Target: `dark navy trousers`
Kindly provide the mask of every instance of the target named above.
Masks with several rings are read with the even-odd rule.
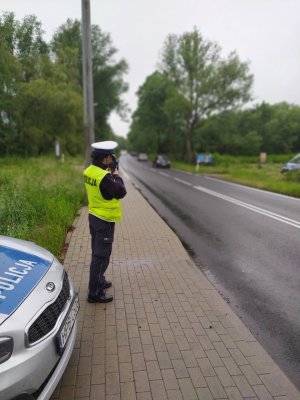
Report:
[[[89,296],[100,296],[104,294],[105,278],[105,273],[108,266],[112,249],[112,245],[114,237],[115,223],[113,222],[108,222],[89,214],[89,224],[91,236],[92,257],[90,266],[89,289]]]

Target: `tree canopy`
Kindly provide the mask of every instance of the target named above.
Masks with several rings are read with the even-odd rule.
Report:
[[[157,69],[150,74],[141,85],[137,92],[138,104],[133,114],[127,144],[133,150],[152,153],[170,153],[174,158],[191,162],[197,152],[214,152],[234,154],[256,154],[261,151],[272,153],[300,152],[300,107],[283,102],[273,105],[263,103],[250,106],[253,78],[247,62],[242,62],[234,51],[226,58],[222,57],[221,48],[215,43],[205,39],[196,28],[180,35],[168,35],[163,45]],[[57,29],[49,43],[44,40],[42,25],[33,14],[18,22],[13,12],[0,14],[0,155],[36,155],[53,151],[57,139],[61,144],[63,151],[72,155],[83,153],[84,145],[82,83],[82,54],[81,21],[69,19]],[[121,96],[129,89],[124,79],[128,66],[126,60],[117,58],[117,51],[109,34],[102,31],[99,26],[92,25],[92,47],[95,113],[95,140],[116,139],[125,147],[126,140],[113,131],[109,123],[109,117],[113,111],[125,118],[129,111]]]
[[[217,152],[221,153],[253,155],[263,151],[270,153],[300,152],[300,106],[283,103],[272,105],[264,103],[244,107],[251,99],[253,79],[248,63],[241,62],[234,51],[225,59],[221,57],[221,49],[217,44],[204,39],[198,30],[179,35],[169,35],[164,44],[159,65],[159,70],[148,76],[137,92],[138,98],[138,106],[134,113],[128,137],[130,149],[153,153],[170,153],[174,158],[192,162],[197,152]]]
[[[44,41],[41,23],[32,15],[26,17],[21,21],[17,21],[13,13],[3,13],[0,17],[0,155],[36,155],[49,152],[54,146],[56,140],[60,141],[63,151],[75,155],[83,152],[84,142],[82,84],[82,55],[81,22],[77,20],[69,20],[57,29],[50,43]],[[97,140],[110,139],[114,134],[108,122],[111,111],[126,114],[126,106],[122,100],[122,95],[129,88],[123,79],[128,67],[125,60],[115,61],[117,50],[113,45],[109,34],[103,32],[95,24],[92,28],[92,40],[95,101],[95,127]]]
[[[176,97],[176,103],[182,105],[176,109],[176,113],[181,115],[181,123],[184,130],[187,159],[191,163],[193,156],[193,138],[202,120],[215,113],[241,105],[250,100],[253,77],[249,72],[248,63],[241,63],[236,53],[232,52],[226,60],[221,57],[221,50],[218,45],[203,38],[200,32],[195,28],[192,32],[188,32],[181,35],[169,35],[165,41],[161,57],[160,70],[177,90],[173,92]]]

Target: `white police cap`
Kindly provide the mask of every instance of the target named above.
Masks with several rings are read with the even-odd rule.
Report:
[[[97,152],[103,154],[113,154],[115,149],[118,145],[118,143],[114,141],[100,141],[102,142],[97,142],[92,144],[91,147]]]

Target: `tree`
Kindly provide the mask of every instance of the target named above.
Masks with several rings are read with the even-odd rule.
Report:
[[[127,72],[128,66],[125,60],[115,61],[116,49],[113,45],[109,34],[102,32],[98,26],[92,24],[92,47],[93,69],[93,78],[95,110],[95,135],[98,140],[111,138],[112,132],[108,122],[109,117],[112,111],[115,111],[125,118],[127,110],[126,106],[122,100],[122,94],[128,90],[128,86],[123,80],[123,75]],[[66,23],[60,26],[54,34],[52,42],[52,50],[56,61],[68,77],[69,81],[76,81],[80,88],[82,87],[82,54],[81,25],[80,21],[68,19]]]
[[[43,31],[41,27],[41,24],[34,15],[26,16],[21,22],[16,20],[14,13],[9,13],[3,13],[2,18],[0,18],[0,35],[6,44],[6,48],[15,59],[17,60],[21,67],[21,79],[26,82],[30,81],[30,80],[40,76],[41,70],[40,66],[44,56],[48,57],[49,53],[49,47],[43,39]]]
[[[59,140],[63,151],[73,155],[82,152],[84,142],[82,132],[83,109],[82,100],[82,96],[66,83],[57,82],[44,79],[36,79],[29,83],[21,85],[19,95],[16,101],[17,111],[15,118],[19,128],[19,134],[18,143],[24,156],[45,154],[49,152],[49,149],[54,149],[55,140]]]
[[[147,77],[143,85],[139,88],[137,93],[138,99],[138,106],[136,111],[134,112],[128,137],[131,144],[134,148],[141,152],[166,152],[169,143],[168,142],[169,137],[168,134],[168,117],[165,108],[165,104],[169,94],[169,84],[165,77],[157,71]]]
[[[179,93],[186,101],[184,125],[186,148],[188,162],[192,162],[193,158],[193,137],[203,118],[207,117],[214,113],[218,112],[238,106],[250,100],[250,92],[253,80],[252,76],[249,72],[248,64],[240,62],[236,53],[234,52],[229,55],[228,59],[222,59],[220,53],[220,47],[214,43],[204,39],[197,29],[190,33],[185,33],[181,36],[169,35],[165,42],[161,58],[160,69],[166,76],[176,87]]]
[[[16,90],[16,85],[19,79],[20,69],[17,61],[10,51],[10,42],[9,38],[11,35],[11,29],[6,22],[0,19],[0,155],[7,154],[8,150],[15,141],[14,132],[15,131],[13,122],[11,117]]]
[[[50,46],[43,39],[43,31],[40,23],[35,16],[27,16],[21,21],[17,21],[13,13],[3,13],[0,17],[0,155],[18,154],[27,155],[36,155],[49,152],[54,146],[55,140],[59,139],[64,151],[73,154],[77,154],[83,150],[84,140],[83,134],[82,75],[81,22],[69,20],[56,31]],[[127,65],[124,60],[114,61],[116,50],[113,46],[109,35],[101,32],[100,28],[93,26],[93,48],[95,87],[96,94],[95,99],[96,128],[98,133],[97,139],[113,138],[113,133],[108,121],[109,114],[114,110],[125,113],[126,108],[122,101],[121,96],[127,89],[127,85],[123,81],[123,75],[127,70]]]
[[[20,142],[20,128],[22,125],[22,121],[18,121],[18,103],[20,96],[21,86],[29,83],[43,75],[44,65],[50,62],[48,51],[48,47],[42,38],[43,31],[40,24],[34,16],[27,16],[20,22],[16,20],[14,13],[4,13],[0,18],[0,94],[0,154],[5,155],[12,153],[22,152],[22,148]]]
[[[98,26],[92,25],[92,31],[93,68],[94,88],[95,114],[95,135],[98,140],[107,138],[111,138],[111,128],[108,122],[109,117],[112,111],[116,112],[124,119],[126,119],[128,110],[127,106],[122,99],[122,95],[128,91],[128,84],[123,81],[123,76],[128,70],[128,63],[123,59],[116,61],[115,58],[117,50],[113,45],[110,35],[101,31]]]
[[[67,22],[59,27],[54,34],[51,43],[51,47],[54,60],[58,72],[61,76],[63,80],[69,83],[80,92],[82,92],[82,53],[81,30],[81,21],[68,19]]]

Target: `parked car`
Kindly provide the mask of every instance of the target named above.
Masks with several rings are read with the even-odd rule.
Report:
[[[160,155],[162,154],[158,155],[157,155],[153,161],[153,167],[160,168],[170,168],[171,166],[171,162],[166,155]]]
[[[66,368],[74,347],[77,329],[77,315],[79,308],[78,297],[70,280],[67,273],[57,259],[45,249],[33,243],[0,235],[0,400],[45,400],[49,399],[62,376]]]
[[[147,154],[143,153],[139,153],[137,158],[139,162],[140,161],[148,161],[148,157]]]
[[[299,153],[284,165],[281,170],[281,173],[292,171],[300,170],[300,153]]]

